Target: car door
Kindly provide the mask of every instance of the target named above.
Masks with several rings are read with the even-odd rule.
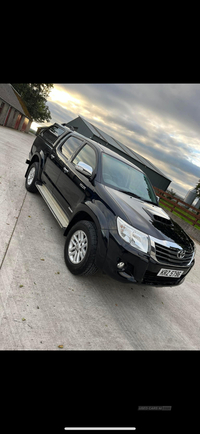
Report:
[[[64,129],[56,125],[54,125],[49,128],[42,131],[38,137],[44,144],[45,142],[45,147],[40,146],[41,150],[45,156],[45,162],[41,176],[41,180],[47,185],[48,189],[52,192],[55,186],[57,179],[59,175],[59,166],[57,163],[55,148],[55,143],[59,138],[65,131]]]
[[[90,144],[84,143],[80,150],[74,154],[64,166],[62,172],[61,172],[56,184],[56,189],[59,196],[58,200],[63,207],[68,210],[68,213],[73,213],[77,205],[85,200],[85,197],[90,195],[94,189],[90,180],[76,169],[76,165],[80,162],[84,163],[91,166],[94,171],[97,163],[97,157],[95,149]]]
[[[73,189],[73,180],[74,174],[71,167],[70,160],[84,144],[84,140],[75,136],[75,134],[71,134],[71,135],[63,139],[55,149],[55,163],[59,171],[59,176],[57,177],[55,189],[54,189],[53,193],[55,197],[59,203],[64,209],[67,214],[70,214],[70,204],[68,199]]]

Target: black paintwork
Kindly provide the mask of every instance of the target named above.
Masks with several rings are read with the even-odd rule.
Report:
[[[180,279],[171,278],[157,278],[156,275],[161,268],[171,268],[157,263],[147,254],[133,248],[120,237],[117,230],[117,216],[139,230],[158,239],[174,242],[180,245],[184,249],[194,251],[194,243],[178,224],[171,220],[166,221],[161,217],[154,218],[153,213],[154,209],[161,209],[158,204],[152,205],[142,200],[119,191],[115,188],[104,184],[101,177],[101,158],[103,152],[124,161],[139,171],[140,169],[105,147],[75,132],[64,126],[53,124],[59,127],[59,134],[64,132],[57,137],[53,134],[43,134],[48,128],[42,130],[33,143],[27,162],[31,165],[33,161],[39,161],[40,168],[38,181],[45,183],[69,218],[69,224],[64,235],[66,235],[71,226],[79,220],[88,219],[93,220],[96,226],[98,235],[98,247],[96,259],[97,265],[113,277],[121,281],[125,281],[158,285],[163,286],[180,284],[195,262],[188,267],[183,268],[184,272]],[[96,166],[91,179],[78,172],[72,162],[74,157],[87,142],[96,152]],[[68,160],[64,156],[61,151],[62,141],[71,136],[81,139],[80,146]],[[117,264],[120,260],[126,263],[126,269],[121,272],[117,269]],[[172,269],[179,269],[177,266]]]

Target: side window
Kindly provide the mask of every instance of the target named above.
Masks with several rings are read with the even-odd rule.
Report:
[[[94,171],[96,164],[96,154],[93,148],[90,146],[86,144],[80,151],[76,156],[73,161],[73,162],[75,165],[79,163],[80,161],[85,163],[91,166]]]
[[[52,144],[58,139],[58,137],[64,133],[64,129],[60,128],[62,127],[56,126],[55,125],[41,132],[41,136],[46,140]]]
[[[83,142],[83,141],[75,137],[71,136],[65,141],[64,142],[61,147],[61,151],[64,156],[68,159],[69,159],[74,152],[77,151],[80,146],[82,146]]]

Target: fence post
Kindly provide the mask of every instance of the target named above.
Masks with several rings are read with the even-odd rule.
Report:
[[[198,222],[198,218],[197,218],[193,221],[192,226],[193,226]]]

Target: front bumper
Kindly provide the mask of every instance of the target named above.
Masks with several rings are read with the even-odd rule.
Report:
[[[158,263],[157,261],[148,254],[138,251],[122,240],[117,231],[110,231],[109,236],[109,240],[107,253],[103,268],[106,273],[118,281],[157,286],[173,286],[180,285],[184,280],[186,276],[194,265],[194,259],[190,265],[185,267],[175,266],[169,266]],[[183,273],[180,278],[156,276],[161,269],[162,268],[178,270],[182,269]],[[123,261],[125,265],[121,271],[116,265]]]

